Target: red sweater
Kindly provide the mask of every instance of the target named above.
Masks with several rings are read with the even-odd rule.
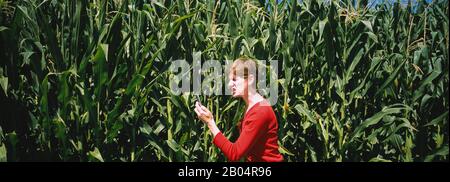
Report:
[[[275,114],[270,105],[263,105],[268,101],[263,101],[254,105],[245,115],[239,128],[240,132],[239,138],[233,143],[231,142],[220,132],[215,136],[213,142],[225,155],[230,161],[237,161],[246,156],[246,161],[253,162],[259,162],[263,161],[268,162],[279,162],[283,161],[283,157],[278,150],[279,147],[277,142],[278,140],[277,134],[278,128],[277,120]]]

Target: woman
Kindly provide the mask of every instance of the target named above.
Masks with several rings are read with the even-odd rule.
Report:
[[[231,161],[237,161],[246,156],[246,161],[253,162],[259,162],[263,161],[270,162],[281,162],[283,157],[278,150],[278,139],[277,135],[278,129],[278,125],[276,117],[272,108],[269,104],[267,100],[256,91],[256,64],[254,60],[247,58],[239,58],[233,62],[229,74],[230,80],[228,85],[232,92],[232,98],[242,98],[246,105],[246,111],[244,117],[238,126],[240,131],[240,136],[234,143],[230,142],[221,132],[216,125],[213,115],[208,109],[197,102],[194,110],[200,120],[204,122],[208,126],[214,137],[213,142],[225,155]]]

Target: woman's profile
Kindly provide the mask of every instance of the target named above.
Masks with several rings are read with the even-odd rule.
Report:
[[[253,59],[242,57],[235,60],[232,65],[228,75],[230,79],[228,86],[232,92],[232,97],[242,99],[246,105],[244,116],[238,125],[240,133],[239,137],[234,143],[228,140],[222,133],[217,126],[210,111],[198,102],[196,102],[194,110],[200,120],[206,124],[213,135],[213,142],[225,155],[231,161],[239,161],[245,157],[245,160],[251,162],[279,162],[283,161],[283,157],[278,150],[278,123],[274,111],[266,99],[257,92],[256,87],[256,78],[257,69],[256,63]]]

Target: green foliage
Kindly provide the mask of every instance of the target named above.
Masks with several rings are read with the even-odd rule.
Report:
[[[56,161],[226,161],[225,157],[211,142],[212,138],[206,127],[197,119],[193,110],[194,98],[192,94],[173,95],[168,88],[171,75],[167,70],[172,60],[183,59],[192,64],[194,52],[200,51],[202,60],[232,60],[243,54],[263,60],[279,60],[280,74],[277,84],[281,85],[277,104],[273,107],[278,117],[280,151],[288,161],[449,161],[448,109],[448,66],[448,0],[441,0],[404,7],[398,3],[381,5],[367,9],[367,1],[361,1],[357,7],[346,1],[268,1],[162,1],[131,0],[117,1],[95,0],[54,0],[48,1],[24,0],[3,5],[0,21],[0,97],[3,110],[0,117],[0,161],[26,161],[33,160]],[[237,137],[235,126],[243,114],[244,103],[225,96],[203,97],[202,103],[212,111],[219,127],[226,136],[233,139]]]

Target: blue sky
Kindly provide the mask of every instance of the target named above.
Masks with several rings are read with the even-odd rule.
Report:
[[[368,0],[368,6],[371,8],[375,8],[377,4],[379,4],[383,2],[384,1],[391,3],[397,2],[399,0]],[[407,5],[408,1],[409,0],[400,0],[400,3],[405,6]],[[411,0],[411,2],[413,6],[417,4],[417,2],[423,1],[421,0]],[[425,0],[428,3],[432,2],[433,0]],[[283,0],[276,0],[277,3],[279,3]],[[354,0],[354,2],[358,2],[360,0]],[[297,0],[298,2],[302,2],[302,0]],[[270,0],[266,0],[266,3],[270,2],[268,1]],[[435,1],[443,1],[441,0],[434,0]],[[325,1],[331,1],[329,0],[322,0]],[[270,12],[270,7],[268,7],[269,9]],[[412,8],[414,9],[416,8]],[[414,11],[416,10],[412,10]]]
[[[369,0],[369,4],[371,4],[373,1],[374,5],[384,2],[383,1],[385,0]],[[401,4],[407,4],[408,2],[408,0],[400,0]],[[396,0],[387,0],[385,1],[391,2],[393,2],[391,3],[398,1]],[[418,0],[411,0],[411,1],[413,4],[418,2]],[[430,2],[433,0],[424,0],[429,3]],[[281,2],[281,0],[277,0],[277,2]],[[268,0],[265,1],[268,2]],[[301,1],[303,0],[298,0]]]
[[[370,3],[370,2],[374,2],[374,4],[377,4],[383,2],[383,0],[369,0],[369,5]],[[408,2],[408,0],[400,0],[401,4],[407,4]],[[411,0],[412,4],[414,4],[418,2],[417,0]],[[391,2],[395,2],[398,0],[387,0],[385,1]],[[428,1],[428,3],[432,1],[433,0],[426,0],[427,3]]]

